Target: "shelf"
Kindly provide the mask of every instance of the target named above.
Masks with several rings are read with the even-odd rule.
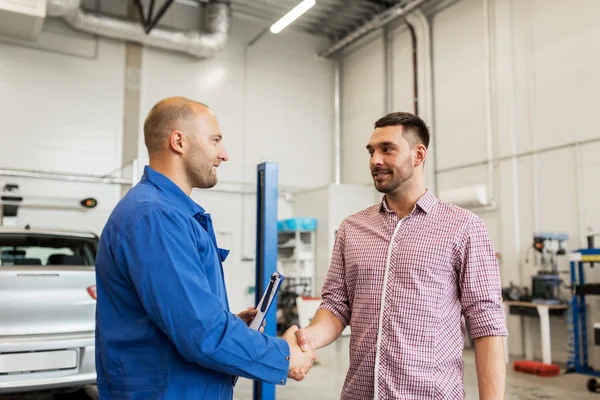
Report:
[[[600,284],[594,283],[590,283],[592,284],[577,285],[576,288],[576,294],[580,296],[583,295],[600,295]]]
[[[535,317],[539,317],[538,311],[537,311],[536,307],[519,305],[509,305],[509,312],[511,315],[515,315]],[[567,308],[565,305],[564,308],[556,308],[558,307],[549,308],[549,316],[560,316],[566,313]]]
[[[314,285],[314,279],[316,256],[316,244],[315,239],[316,235],[316,231],[298,230],[278,231],[278,264],[280,269],[286,278],[294,280],[303,280],[308,286],[307,288],[311,294],[315,290]]]

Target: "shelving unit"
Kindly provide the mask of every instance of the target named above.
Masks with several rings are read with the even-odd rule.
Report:
[[[287,282],[286,287],[294,286],[294,292],[299,295],[306,296],[314,296],[315,289],[314,280],[316,250],[315,239],[315,231],[299,230],[281,231],[278,234],[278,268],[283,274]]]

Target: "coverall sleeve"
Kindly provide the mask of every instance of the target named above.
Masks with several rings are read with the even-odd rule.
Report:
[[[137,221],[120,240],[116,255],[127,268],[136,291],[151,321],[168,336],[183,357],[189,361],[219,372],[275,384],[285,384],[287,380],[290,350],[286,341],[249,329],[242,320],[225,309],[217,297],[210,290],[205,268],[222,268],[218,265],[204,265],[197,244],[192,220],[183,215],[166,210],[152,209]]]

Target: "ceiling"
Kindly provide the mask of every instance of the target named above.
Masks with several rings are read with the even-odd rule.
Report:
[[[316,35],[328,37],[335,40],[339,39],[375,15],[394,5],[407,3],[407,0],[316,0],[316,4],[293,23],[294,28]],[[298,4],[301,0],[231,0],[233,12],[259,19],[270,25],[275,22]]]
[[[393,6],[403,6],[412,0],[316,0],[316,4],[292,23],[289,29],[303,31],[311,34],[329,38],[335,41],[340,39],[376,15]],[[155,18],[163,6],[168,10],[159,20],[158,25],[176,29],[186,29],[190,18],[193,23],[196,14],[190,11],[190,7],[197,9],[212,0],[140,0],[145,16],[150,12],[150,3],[154,3],[152,16]],[[229,0],[234,14],[247,16],[260,21],[266,26],[270,26],[301,2],[301,0]],[[83,8],[98,13],[127,19],[131,17],[128,13],[133,12],[137,15],[135,4],[137,0],[83,0]]]

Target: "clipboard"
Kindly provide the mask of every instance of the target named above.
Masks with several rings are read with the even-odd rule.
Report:
[[[249,328],[254,330],[258,330],[260,329],[273,301],[274,300],[281,285],[285,277],[280,273],[276,271],[271,276],[269,284],[256,308],[259,311],[250,324]]]
[[[269,284],[256,308],[259,311],[250,324],[248,328],[258,331],[261,327],[272,304],[285,277],[280,273],[276,271],[271,276]],[[239,377],[235,376],[233,379],[233,386],[235,386]]]

